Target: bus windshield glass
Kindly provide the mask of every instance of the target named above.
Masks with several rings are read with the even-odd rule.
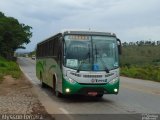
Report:
[[[73,69],[83,71],[105,71],[106,68],[110,70],[113,69],[117,68],[119,66],[118,59],[118,52],[116,38],[114,37],[103,36],[99,36],[73,35],[66,35],[64,39],[65,39],[64,46],[64,66]]]

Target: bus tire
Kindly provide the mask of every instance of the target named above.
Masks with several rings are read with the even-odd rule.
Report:
[[[53,94],[56,94],[56,79],[54,74],[53,77]]]
[[[104,94],[97,94],[96,97],[98,98],[102,98]]]
[[[58,91],[56,89],[56,78],[54,74],[53,77],[53,94],[54,92],[55,96],[60,97],[62,97],[62,94]]]
[[[57,92],[56,90],[55,95],[60,98],[62,97],[62,94],[58,91]]]

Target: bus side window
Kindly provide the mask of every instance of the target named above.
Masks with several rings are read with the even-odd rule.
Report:
[[[59,38],[55,38],[53,44],[53,55],[58,64],[59,64],[60,58],[60,54],[61,54],[60,50],[61,50],[60,46],[60,42]]]
[[[62,37],[60,37],[58,41],[58,47],[59,45],[58,50],[58,62],[60,66],[61,69],[62,67],[62,53],[63,49],[62,44]]]
[[[56,37],[54,40],[54,58],[55,56],[57,61],[58,52],[57,54],[58,50],[58,41]]]

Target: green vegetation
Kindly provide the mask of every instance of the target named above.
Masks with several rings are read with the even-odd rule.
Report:
[[[160,82],[160,46],[160,41],[155,42],[147,41],[146,42],[142,41],[138,41],[134,43],[133,42],[129,43],[123,43],[122,52],[123,50],[123,52],[120,58],[121,63],[121,75],[130,77],[143,79],[156,81],[159,82]]]
[[[4,76],[6,75],[10,75],[14,78],[18,78],[21,76],[21,72],[16,62],[11,61],[11,60],[15,60],[14,53],[18,48],[25,48],[21,45],[27,44],[30,42],[30,38],[32,37],[31,27],[27,25],[21,23],[20,24],[18,20],[12,17],[9,17],[5,16],[1,11],[0,14],[0,80],[2,81]]]
[[[12,17],[9,17],[5,16],[1,11],[0,13],[0,56],[4,57],[4,58],[12,60],[14,58],[13,56],[15,51],[19,48],[25,48],[21,45],[28,44],[30,42],[30,38],[32,37],[31,27],[27,25],[21,23],[20,24],[18,20]]]
[[[121,69],[121,73],[122,75],[130,77],[143,79],[147,80],[151,80],[155,81],[160,82],[160,65],[159,67],[148,65],[149,66],[145,65],[147,66],[132,66],[128,68],[129,67],[122,67]]]
[[[31,57],[36,54],[35,50],[31,52],[27,55],[30,57]]]
[[[0,81],[2,81],[4,76],[6,75],[10,75],[14,78],[17,79],[21,76],[21,72],[17,63],[12,61],[7,60],[1,57],[0,58]]]

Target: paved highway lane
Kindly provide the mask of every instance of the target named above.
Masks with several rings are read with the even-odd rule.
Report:
[[[40,100],[45,107],[48,112],[52,114],[56,113],[61,114],[113,114],[111,113],[118,114],[126,114],[147,113],[160,113],[160,83],[155,82],[136,79],[129,78],[125,77],[121,77],[120,90],[119,94],[117,95],[104,95],[102,99],[96,99],[92,97],[76,96],[72,97],[58,98],[53,95],[51,90],[49,88],[47,89],[43,89],[40,87],[40,83],[35,74],[35,61],[28,58],[20,58],[19,57],[18,62],[22,70],[25,74],[36,87],[39,95]]]

